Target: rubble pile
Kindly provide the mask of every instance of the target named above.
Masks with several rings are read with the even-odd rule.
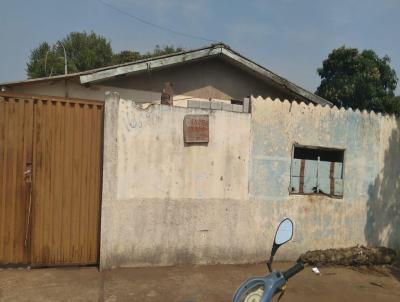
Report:
[[[376,247],[354,246],[356,247],[321,250],[309,251],[301,255],[299,259],[305,263],[316,266],[325,266],[336,265],[351,266],[374,265],[392,264],[396,259],[396,252],[392,249],[384,247]]]

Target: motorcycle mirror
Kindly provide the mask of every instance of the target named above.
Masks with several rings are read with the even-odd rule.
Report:
[[[289,218],[285,218],[287,219],[282,220],[278,227],[276,232],[275,234],[274,243],[271,252],[270,258],[268,262],[267,263],[269,271],[272,272],[272,266],[273,258],[275,254],[279,247],[292,239],[293,233],[293,223]]]
[[[293,235],[293,225],[292,221],[288,218],[285,218],[280,224],[277,230],[275,235],[274,244],[279,246],[291,240]]]

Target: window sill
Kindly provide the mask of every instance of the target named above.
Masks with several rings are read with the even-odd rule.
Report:
[[[294,193],[290,192],[289,195],[298,196],[311,196],[322,197],[326,197],[336,199],[342,199],[344,198],[343,194],[342,196],[337,195],[333,195],[321,193]]]

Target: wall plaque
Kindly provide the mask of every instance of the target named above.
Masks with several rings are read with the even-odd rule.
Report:
[[[184,142],[186,143],[209,143],[209,115],[185,115],[183,124]]]

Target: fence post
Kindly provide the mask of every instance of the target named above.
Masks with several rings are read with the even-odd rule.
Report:
[[[116,92],[106,92],[105,97],[104,115],[103,162],[103,177],[102,200],[101,209],[100,262],[100,271],[110,267],[110,260],[107,256],[107,252],[109,248],[108,239],[109,235],[112,234],[112,229],[113,223],[109,220],[113,218],[108,211],[117,197],[118,189],[118,176],[117,172],[118,156],[118,120],[120,95]]]

